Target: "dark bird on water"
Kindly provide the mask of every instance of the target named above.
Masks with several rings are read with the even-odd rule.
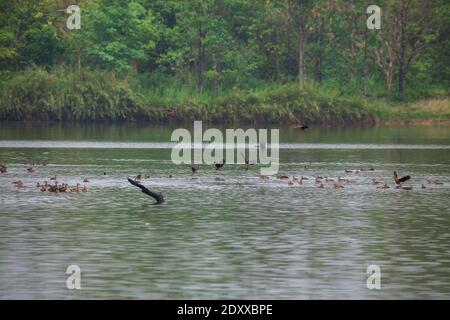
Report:
[[[309,129],[309,126],[305,124],[296,124],[298,125],[294,126],[294,128],[298,129],[302,129],[300,130],[304,131],[306,130]]]
[[[393,177],[396,184],[399,185],[402,183],[407,181],[411,179],[411,176],[405,176],[401,178],[398,178],[398,176],[396,172],[397,171],[394,171],[394,175]]]
[[[176,117],[177,115],[177,114],[176,110],[167,110],[167,116],[172,117]]]
[[[215,163],[214,161],[214,166],[215,170],[220,170],[225,164],[225,160],[223,160],[222,163]]]
[[[251,166],[255,165],[256,161],[250,160],[246,157],[244,153],[240,152],[242,153],[240,153],[244,159],[246,167],[246,170],[249,170],[249,166]]]
[[[129,183],[141,189],[142,192],[150,196],[156,200],[157,202],[154,204],[161,204],[165,201],[163,196],[162,193],[153,192],[148,189],[141,184],[129,178],[128,179]]]
[[[198,167],[196,167],[192,165],[190,167],[192,174],[194,174],[198,171]]]

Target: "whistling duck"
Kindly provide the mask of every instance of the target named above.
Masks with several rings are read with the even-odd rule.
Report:
[[[42,192],[46,192],[47,190],[46,186],[42,185],[40,188],[41,193]]]
[[[394,177],[393,175],[394,180],[397,185],[401,185],[401,183],[405,182],[411,179],[411,178],[408,174],[408,176],[401,177],[403,178],[398,178],[398,176],[395,170],[394,172]]]
[[[150,175],[146,175],[145,174],[144,179],[150,179]]]
[[[336,183],[334,185],[334,189],[342,189],[345,187],[343,185]]]
[[[317,187],[323,189],[324,189],[324,184],[322,183]]]
[[[163,196],[162,193],[159,193],[153,192],[148,189],[142,185],[137,182],[132,180],[133,179],[128,178],[128,180],[132,185],[137,187],[141,189],[142,192],[150,196],[156,200],[157,202],[154,204],[161,204],[165,201]]]
[[[83,191],[84,193],[88,191],[87,187],[84,185],[82,189],[82,193]]]
[[[277,176],[277,179],[281,180],[285,180],[289,179],[289,177],[287,176],[282,175],[284,176]]]
[[[192,165],[190,167],[192,174],[198,173],[197,172],[199,168]]]
[[[327,182],[334,182],[334,179],[326,177],[325,180]]]
[[[167,110],[167,116],[172,117],[176,117],[177,115],[177,114],[176,110]]]
[[[57,180],[57,175],[55,175],[55,176],[50,178],[50,180]]]
[[[214,165],[213,165],[215,169],[216,170],[220,170],[225,164],[225,160],[223,160],[222,163],[215,163],[214,161]]]
[[[88,183],[89,181],[90,180],[86,177],[84,178],[83,179],[83,183]]]
[[[379,185],[383,183],[379,181],[376,180],[378,179],[373,178],[372,181],[373,186],[374,185]]]
[[[4,164],[0,164],[0,173],[6,173],[7,172],[7,168]]]
[[[19,180],[18,181],[14,181],[13,184],[18,188],[23,188],[24,186],[24,185],[23,181]]]
[[[246,167],[246,170],[249,170],[249,166],[251,166],[255,164],[255,161],[252,161],[246,158],[247,157],[243,154],[245,153],[240,152],[240,153],[244,159]]]
[[[443,185],[444,183],[437,180],[427,180],[427,183],[430,184],[439,185]]]
[[[294,182],[293,181],[289,181],[288,184],[289,186],[293,186],[294,184]]]
[[[26,169],[29,173],[31,173],[35,172],[35,169],[33,165],[31,164],[30,163]]]
[[[269,180],[269,177],[267,176],[261,175],[260,178],[262,180]]]
[[[423,184],[422,183],[421,189],[426,189],[426,186]]]
[[[78,182],[76,186],[77,187],[71,188],[71,192],[74,192],[79,193],[80,191],[80,185]]]
[[[64,184],[58,187],[58,192],[65,193],[67,191],[68,187],[68,185],[66,184]]]
[[[296,129],[301,129],[303,131],[307,130],[309,128],[308,125],[304,124],[298,124],[293,127]]]
[[[60,190],[59,189],[57,184],[53,185],[50,185],[48,188],[49,193],[50,192],[56,193]]]
[[[301,175],[301,180],[309,180],[309,178],[302,176]]]

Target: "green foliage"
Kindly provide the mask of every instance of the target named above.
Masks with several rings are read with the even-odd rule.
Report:
[[[176,108],[185,119],[204,117],[209,120],[246,121],[292,121],[305,120],[321,122],[369,121],[389,114],[387,105],[396,103],[399,97],[409,101],[433,97],[446,97],[450,86],[448,24],[449,3],[444,0],[411,0],[405,25],[401,25],[395,18],[404,0],[380,0],[385,28],[381,31],[367,31],[366,25],[368,1],[321,0],[313,1],[283,0],[277,1],[249,0],[78,0],[81,10],[81,29],[71,31],[66,28],[68,2],[47,0],[4,1],[0,2],[0,61],[1,119],[102,120],[165,120],[165,108]],[[404,56],[407,66],[401,69],[400,42],[392,28],[405,31]],[[400,72],[407,83],[405,94],[399,94]],[[305,86],[299,91],[299,77]],[[388,81],[393,90],[387,91]],[[391,79],[385,74],[391,70]]]

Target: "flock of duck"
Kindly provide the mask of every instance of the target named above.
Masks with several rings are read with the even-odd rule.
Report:
[[[303,185],[304,181],[313,180],[316,187],[322,189],[329,185],[335,189],[343,189],[348,185],[356,182],[352,179],[339,176],[335,178],[319,176],[314,177],[300,176],[295,176],[291,177],[283,175],[277,175],[276,180],[287,182],[288,186],[292,187],[296,185]],[[60,193],[73,192],[78,193],[83,192],[87,192],[89,188],[84,184],[89,183],[89,178],[82,178],[83,186],[79,183],[74,186],[70,186],[66,183],[58,184],[57,175],[49,178],[50,182],[46,181],[36,183],[36,188],[42,192]],[[127,178],[128,182],[132,185],[139,188],[142,192],[156,200],[156,204],[160,204],[164,203],[164,196],[159,192],[155,192],[150,190],[140,183],[142,179],[150,179],[149,175],[139,175],[131,178]],[[413,186],[403,184],[411,179],[410,175],[399,177],[395,170],[393,176],[394,184],[393,188],[404,190],[413,190]],[[391,189],[387,182],[378,181],[375,177],[370,182],[378,189]],[[441,185],[444,183],[437,180],[427,180],[426,184],[422,182],[421,189],[425,189],[429,186],[436,185]],[[362,172],[367,171],[376,171],[372,168],[369,169],[345,170],[345,174],[351,174],[358,175]],[[222,162],[213,164],[213,169],[217,171],[222,169],[225,165],[225,159]],[[37,165],[30,164],[26,166],[26,171],[30,173],[35,173]],[[24,181],[19,180],[12,183],[16,188],[25,188]],[[200,167],[191,165],[189,168],[192,175],[198,174]],[[245,160],[245,169],[249,170],[250,166],[256,165],[254,161]],[[7,168],[5,164],[0,164],[0,174],[7,172]],[[264,181],[267,181],[274,178],[261,175],[259,178]],[[303,169],[306,171],[312,169],[306,164]],[[46,166],[45,162],[41,161],[38,166]],[[238,181],[235,185],[239,186],[242,184]],[[171,179],[173,176],[169,174],[168,178]]]
[[[46,180],[42,182],[36,182],[36,189],[42,192],[60,193],[73,192],[78,193],[82,192],[84,193],[88,191],[88,189],[86,185],[81,186],[80,182],[74,186],[70,186],[66,183],[58,183],[57,179],[57,175],[49,178],[50,182]],[[11,182],[15,187],[19,189],[26,187],[25,183],[21,180]],[[26,167],[26,171],[29,173],[34,173],[37,166],[33,164],[28,164]],[[7,168],[5,164],[0,164],[0,174],[7,173]],[[44,161],[41,161],[38,166],[43,167],[46,165]],[[83,183],[87,183],[89,182],[88,178],[82,178]]]
[[[291,177],[283,175],[279,175],[275,178],[280,181],[287,181],[288,186],[303,185],[304,181],[313,180],[317,188],[324,189],[326,184],[331,184],[334,189],[341,189],[345,188],[345,185],[355,183],[355,181],[349,178],[344,178],[340,176],[334,178],[319,176],[312,178],[304,176],[297,177],[295,176]],[[142,192],[150,196],[156,200],[156,204],[160,204],[164,202],[164,198],[162,193],[151,191],[140,183],[142,176],[138,175],[132,179],[128,177],[128,181],[134,186],[140,188]],[[406,186],[402,184],[412,179],[408,174],[407,176],[399,177],[396,171],[393,171],[394,188],[408,191],[413,190],[413,186],[410,185]],[[370,182],[378,189],[390,189],[391,187],[387,183],[379,181],[374,177]],[[346,174],[352,173],[357,175],[365,171],[376,171],[372,168],[369,169],[345,170]],[[213,169],[217,171],[224,167],[225,163],[225,159],[220,163],[213,163]],[[441,185],[444,183],[437,180],[427,180],[427,185]],[[200,167],[190,166],[191,174],[194,175],[198,173]],[[247,171],[250,166],[254,165],[254,162],[245,160],[245,165]],[[261,175],[260,179],[264,181],[271,180],[270,176]],[[310,166],[305,165],[303,170],[310,170]],[[421,189],[425,189],[428,187],[422,182]],[[242,183],[238,182],[234,184],[240,187]],[[144,178],[150,178],[148,175]]]

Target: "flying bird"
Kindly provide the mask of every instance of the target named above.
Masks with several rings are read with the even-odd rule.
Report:
[[[396,172],[397,171],[394,171],[394,175],[393,177],[396,184],[399,185],[402,183],[407,181],[411,179],[411,176],[405,176],[401,178],[398,178],[398,176]]]
[[[131,184],[141,189],[142,192],[150,196],[156,200],[157,202],[154,204],[161,204],[165,201],[163,196],[162,193],[153,192],[148,189],[141,184],[129,178],[127,178],[130,183]]]

